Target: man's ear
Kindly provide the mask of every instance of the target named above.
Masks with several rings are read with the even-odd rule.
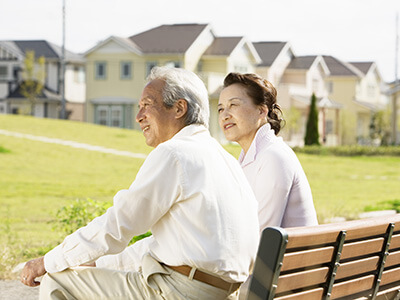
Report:
[[[179,99],[175,102],[174,107],[176,114],[175,118],[178,119],[186,115],[188,109],[187,105],[188,105],[187,101],[183,99]]]

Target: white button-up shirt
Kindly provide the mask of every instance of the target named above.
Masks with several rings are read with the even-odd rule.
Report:
[[[291,227],[317,225],[318,224],[311,191],[308,181],[301,165],[297,157],[291,148],[283,141],[281,137],[277,137],[268,122],[258,130],[254,139],[247,153],[246,154],[242,151],[239,157],[239,161],[252,188],[259,203],[259,211],[260,231],[269,226]]]
[[[45,255],[45,267],[48,272],[55,272],[92,261],[107,254],[115,254],[124,250],[132,237],[143,233],[151,229],[153,235],[131,248],[135,251],[114,260],[124,262],[134,270],[143,255],[149,253],[157,260],[169,265],[188,265],[217,275],[230,282],[244,281],[255,258],[259,240],[257,210],[257,201],[237,161],[214,140],[204,126],[191,125],[185,127],[171,139],[157,146],[146,159],[129,189],[120,191],[115,195],[113,206],[104,214],[69,236],[58,246]],[[96,265],[102,266],[101,259]]]

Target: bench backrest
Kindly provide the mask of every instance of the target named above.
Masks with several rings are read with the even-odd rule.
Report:
[[[396,215],[376,218],[315,226],[283,229],[276,227],[270,227],[265,229],[262,234],[254,270],[247,297],[248,300],[273,299],[304,299],[308,300],[317,299],[353,299],[361,297],[368,299],[375,299],[379,296],[390,291],[393,295],[398,292],[400,284],[400,213]]]

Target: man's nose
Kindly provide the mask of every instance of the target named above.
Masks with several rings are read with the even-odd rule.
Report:
[[[138,123],[142,122],[144,118],[144,113],[143,115],[142,109],[139,109],[139,111],[136,116],[136,122]]]

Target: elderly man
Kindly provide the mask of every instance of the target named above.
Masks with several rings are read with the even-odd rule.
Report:
[[[257,251],[259,235],[256,200],[237,161],[222,148],[210,135],[207,129],[209,114],[207,90],[201,80],[193,73],[182,69],[154,68],[142,93],[136,120],[140,125],[148,145],[155,148],[148,156],[129,189],[120,191],[115,195],[113,206],[104,214],[69,236],[58,246],[42,257],[28,262],[21,274],[22,283],[31,286],[39,285],[34,278],[46,274],[41,281],[40,299],[236,299],[239,286],[247,277]],[[146,232],[150,228],[153,236],[126,248],[132,236]],[[83,266],[90,263],[96,267]]]

